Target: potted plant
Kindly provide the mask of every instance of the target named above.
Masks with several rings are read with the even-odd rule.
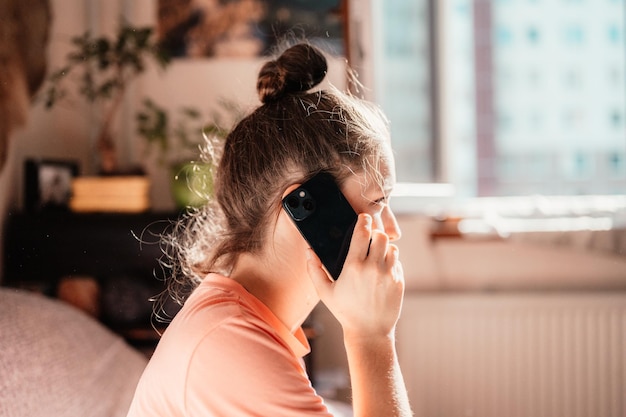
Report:
[[[70,98],[70,88],[89,102],[101,105],[100,121],[97,135],[96,146],[100,156],[100,169],[102,174],[112,174],[119,170],[113,134],[113,128],[116,116],[119,112],[127,88],[136,78],[146,70],[148,61],[155,61],[162,69],[167,66],[169,59],[161,50],[153,39],[153,27],[134,27],[123,22],[114,38],[109,38],[105,36],[95,37],[89,32],[73,38],[71,42],[73,47],[67,56],[65,65],[51,74],[43,91],[44,106],[49,109],[62,100]]]
[[[150,99],[144,99],[142,108],[137,114],[137,134],[146,140],[146,152],[157,152],[157,163],[170,171],[172,197],[179,208],[191,207],[203,204],[209,199],[212,194],[213,185],[212,178],[212,165],[208,162],[201,162],[199,156],[206,148],[217,144],[225,139],[229,131],[219,112],[214,112],[208,123],[200,111],[194,107],[186,106],[177,109],[171,113]],[[236,106],[230,103],[222,102],[222,109],[229,111],[231,116],[236,113]]]

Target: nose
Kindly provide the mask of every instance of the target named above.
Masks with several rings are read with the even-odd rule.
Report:
[[[381,228],[388,236],[390,241],[395,241],[401,238],[401,231],[396,218],[389,206],[385,206],[383,210],[380,215],[380,223]]]

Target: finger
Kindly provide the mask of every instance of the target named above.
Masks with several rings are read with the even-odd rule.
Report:
[[[359,214],[354,230],[346,260],[354,258],[361,260],[367,258],[370,245],[370,241],[372,230],[372,217],[368,214]]]
[[[395,275],[394,275],[397,281],[401,281],[404,285],[404,275],[402,263],[398,260],[395,264],[394,267],[395,271]]]
[[[317,292],[320,299],[324,299],[326,294],[330,291],[333,281],[328,275],[324,269],[319,259],[312,249],[308,248],[307,251],[307,270],[310,278]]]
[[[389,243],[389,239],[387,235],[383,232],[378,230],[373,230],[371,237],[371,243],[369,248],[369,252],[368,259],[376,262],[380,262],[384,263],[387,255]]]
[[[400,263],[399,258],[399,249],[396,245],[392,244],[389,244],[386,256],[385,261],[389,267],[394,267],[395,265]]]
[[[404,287],[404,275],[402,263],[399,259],[399,249],[396,245],[390,244],[390,246],[387,257],[387,263],[392,272],[393,277],[395,281],[399,283]]]
[[[406,285],[403,268],[402,264],[399,260],[394,264],[393,271],[394,280],[399,284],[400,284],[401,290],[403,293]]]

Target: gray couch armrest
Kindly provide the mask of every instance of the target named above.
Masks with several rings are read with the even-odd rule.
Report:
[[[97,417],[122,417],[126,415],[137,382],[147,362],[144,356],[130,347],[123,339],[83,312],[62,302],[39,295],[7,288],[0,288],[0,416]]]

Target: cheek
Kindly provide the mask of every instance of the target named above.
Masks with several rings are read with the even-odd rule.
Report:
[[[275,246],[280,252],[289,257],[306,259],[306,251],[308,245],[292,221],[286,213],[282,211],[278,218],[274,235],[274,242]]]

